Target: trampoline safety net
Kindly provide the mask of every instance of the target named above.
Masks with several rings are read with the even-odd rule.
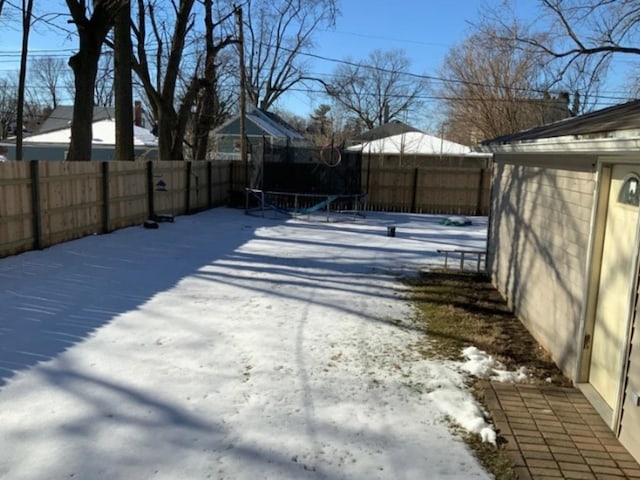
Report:
[[[265,144],[262,153],[260,182],[253,188],[247,190],[247,213],[261,212],[264,217],[266,210],[278,215],[301,216],[299,215],[315,216],[329,220],[335,214],[347,212],[357,214],[361,211],[365,196],[362,192],[361,183],[362,156],[360,152],[350,152],[337,147],[274,146]]]

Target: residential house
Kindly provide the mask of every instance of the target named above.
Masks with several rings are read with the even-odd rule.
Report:
[[[64,161],[67,155],[72,130],[68,127],[61,129],[29,136],[23,139],[23,160],[35,160]],[[105,119],[93,123],[92,160],[101,161],[113,160],[115,156],[115,120]],[[150,131],[134,125],[134,153],[136,159],[157,159],[157,139]],[[9,160],[15,159],[15,140],[0,142],[0,149],[7,152],[3,155]]]
[[[264,146],[309,146],[309,143],[302,134],[277,115],[254,107],[246,113],[245,122],[246,137],[248,144],[249,155],[262,152]],[[214,130],[213,135],[216,145],[216,151],[213,158],[227,160],[240,160],[240,115],[236,115],[221,126]]]
[[[640,100],[628,103],[483,142],[480,151],[494,154],[493,191],[488,246],[488,268],[494,283],[533,335],[551,354],[566,375],[577,384],[629,451],[640,461],[640,322],[638,318],[640,230],[639,214],[640,196]]]

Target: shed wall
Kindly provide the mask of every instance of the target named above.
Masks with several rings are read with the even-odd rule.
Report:
[[[595,186],[595,173],[587,161],[581,171],[573,164],[554,168],[547,165],[535,166],[520,164],[511,158],[497,156],[494,169],[492,191],[492,207],[488,263],[493,282],[532,334],[551,354],[554,360],[568,377],[574,379],[579,339],[583,292],[585,287],[590,226]]]

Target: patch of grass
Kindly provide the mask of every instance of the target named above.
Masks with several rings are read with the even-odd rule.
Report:
[[[485,351],[500,361],[509,369],[515,369],[521,366],[527,367],[533,381],[545,381],[550,377],[555,384],[566,385],[570,384],[552,360],[549,354],[537,343],[517,317],[513,315],[498,292],[491,284],[486,275],[473,273],[429,272],[409,281],[413,288],[413,300],[418,309],[417,327],[424,330],[427,334],[421,349],[424,354],[437,358],[459,359],[463,347],[474,346]]]
[[[564,377],[547,352],[541,348],[519,320],[511,312],[486,275],[474,273],[442,272],[429,272],[407,281],[412,287],[414,303],[418,311],[415,327],[427,333],[416,347],[426,358],[460,359],[462,350],[469,346],[475,346],[502,362],[509,369],[526,366],[532,382],[547,382],[549,378],[557,385],[570,385],[569,380]],[[461,437],[474,453],[484,468],[499,480],[511,480],[517,478],[512,462],[505,449],[500,446],[502,439],[498,436],[497,447],[483,442],[479,436],[459,431]]]
[[[493,474],[496,480],[516,480],[519,478],[513,467],[513,462],[505,449],[500,446],[499,441],[497,446],[482,441],[479,435],[465,432],[461,434],[464,441],[471,449],[476,457],[486,470]]]

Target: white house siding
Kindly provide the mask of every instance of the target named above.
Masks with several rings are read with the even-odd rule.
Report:
[[[568,377],[574,377],[578,349],[582,302],[586,278],[585,274],[592,205],[595,187],[595,175],[590,164],[579,169],[574,165],[563,168],[563,158],[552,159],[553,169],[549,165],[549,157],[543,166],[532,166],[515,162],[513,158],[497,155],[494,168],[492,202],[492,212],[488,262],[493,281],[531,333],[551,354],[554,360]]]

